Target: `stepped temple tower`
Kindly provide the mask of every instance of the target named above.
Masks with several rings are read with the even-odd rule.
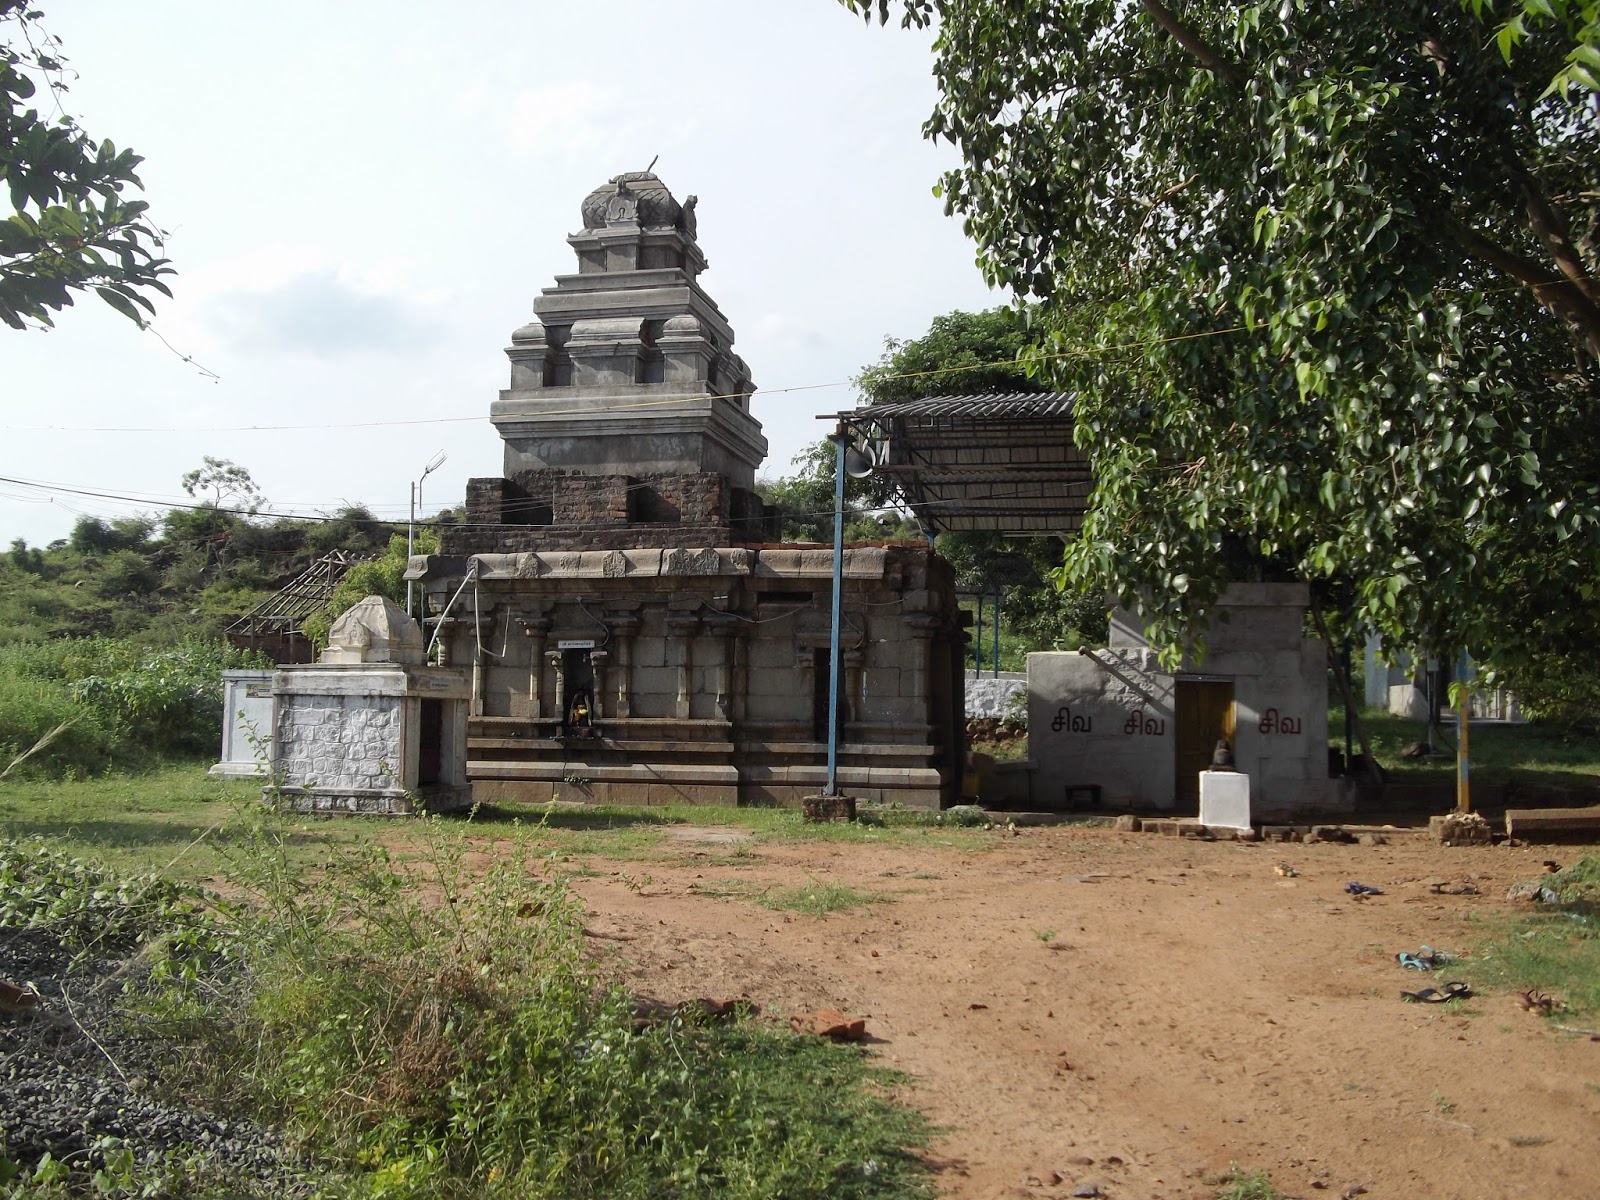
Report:
[[[510,384],[490,410],[505,447],[502,477],[469,480],[464,524],[443,529],[440,554],[413,558],[407,576],[421,582],[424,625],[442,664],[472,668],[466,770],[478,799],[628,803],[791,803],[821,790],[825,779],[832,547],[778,544],[778,516],[753,489],[767,446],[749,406],[754,387],[728,321],[698,281],[708,263],[698,243],[695,196],[680,203],[653,173],[629,171],[595,190],[582,202],[582,229],[568,237],[579,264],[534,301],[535,320],[512,334]],[[922,544],[849,545],[843,559],[840,787],[860,799],[935,807],[955,801],[963,757],[963,642],[951,568]]]

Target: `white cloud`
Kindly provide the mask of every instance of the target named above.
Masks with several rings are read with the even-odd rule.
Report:
[[[216,296],[207,315],[215,331],[236,350],[260,353],[284,351],[331,357],[364,350],[412,351],[435,341],[440,329],[401,296],[359,289],[332,270],[302,274],[273,289],[235,292]]]

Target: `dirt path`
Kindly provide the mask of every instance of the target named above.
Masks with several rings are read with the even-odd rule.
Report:
[[[1542,851],[1440,848],[1406,837],[1380,847],[1210,844],[1093,828],[996,833],[985,849],[758,842],[738,850],[712,831],[678,831],[685,856],[669,864],[619,864],[619,874],[575,879],[596,949],[616,956],[636,989],[664,1000],[743,994],[772,1015],[829,1006],[866,1016],[876,1055],[917,1079],[911,1097],[947,1131],[936,1147],[944,1195],[965,1198],[1064,1196],[1092,1181],[1110,1198],[1211,1197],[1230,1163],[1267,1172],[1284,1194],[1413,1198],[1590,1198],[1600,1193],[1600,1041],[1562,1036],[1497,994],[1446,1007],[1401,1003],[1398,992],[1441,980],[1397,967],[1392,954],[1424,945],[1463,951],[1483,936],[1478,917],[1503,908],[1507,885],[1538,873]],[[889,895],[892,900],[818,918],[760,908],[753,893],[810,879]],[[1473,880],[1481,896],[1430,895],[1427,879]],[[1380,886],[1387,894],[1358,902],[1343,892],[1347,879]],[[1444,977],[1474,979],[1470,961]],[[1287,861],[1299,875],[1278,877],[1273,864]]]

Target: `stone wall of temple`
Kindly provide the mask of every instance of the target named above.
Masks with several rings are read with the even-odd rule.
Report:
[[[603,800],[621,803],[797,803],[826,784],[832,549],[776,545],[779,522],[752,486],[767,444],[749,410],[753,385],[728,322],[703,288],[695,200],[678,202],[654,174],[629,171],[596,190],[582,202],[582,229],[568,237],[580,266],[534,300],[535,319],[512,334],[510,385],[490,407],[504,450],[502,477],[469,481],[464,524],[441,528],[441,553],[411,560],[407,578],[420,581],[425,621],[440,646],[441,664],[471,670],[468,772],[479,800]],[[851,547],[844,554],[841,637],[839,785],[859,798],[935,808],[957,799],[964,755],[963,634],[950,565],[919,544]]]

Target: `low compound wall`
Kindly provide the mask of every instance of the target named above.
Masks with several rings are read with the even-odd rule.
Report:
[[[967,718],[998,718],[1006,715],[1017,696],[1026,696],[1028,685],[1026,673],[1003,673],[997,678],[992,674],[977,675],[974,671],[967,671],[965,687],[965,714]],[[1023,716],[1026,711],[1024,700]]]

